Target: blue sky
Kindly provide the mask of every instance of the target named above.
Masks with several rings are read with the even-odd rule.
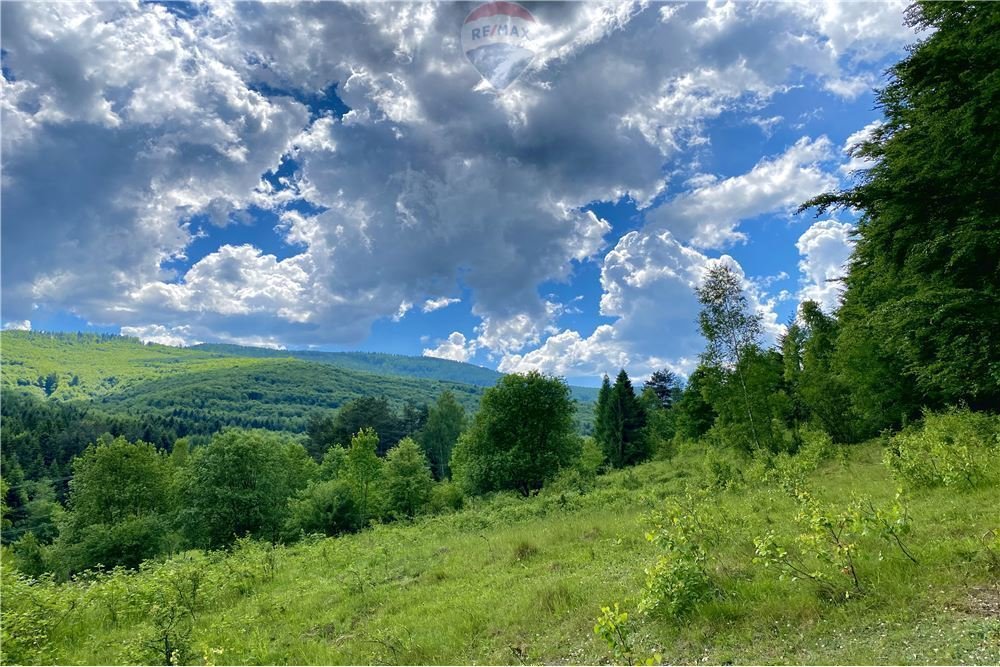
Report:
[[[182,8],[148,4],[3,5],[3,324],[9,328],[119,332],[173,345],[217,341],[292,348],[357,349],[440,356],[510,371],[537,369],[589,384],[622,366],[640,377],[662,366],[689,373],[700,351],[693,288],[713,262],[728,263],[744,276],[748,299],[764,318],[769,341],[776,338],[803,298],[813,298],[833,311],[850,245],[851,218],[791,214],[798,202],[844,183],[860,164],[844,152],[879,120],[872,91],[915,36],[903,24],[903,5],[888,3],[721,3],[523,3],[536,17],[533,63],[509,89],[495,92],[465,59],[459,38],[463,19],[477,3],[338,5],[189,4]]]

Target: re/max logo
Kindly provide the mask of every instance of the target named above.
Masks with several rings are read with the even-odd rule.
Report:
[[[471,31],[471,38],[473,41],[498,36],[508,36],[513,38],[528,39],[528,32],[526,28],[506,23],[498,23],[480,28],[473,28]]]

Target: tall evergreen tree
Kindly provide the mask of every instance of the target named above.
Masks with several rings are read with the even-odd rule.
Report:
[[[602,451],[606,451],[609,438],[609,409],[612,390],[611,384],[607,374],[605,374],[598,395],[597,401],[594,407],[594,431],[593,435],[595,443],[600,447]]]
[[[662,369],[654,372],[645,384],[645,387],[651,389],[655,394],[662,408],[669,409],[677,396],[679,384],[677,377],[673,372],[667,369]]]
[[[608,397],[606,437],[602,444],[606,456],[612,467],[620,467],[634,464],[649,456],[643,430],[646,422],[644,409],[636,395],[626,371],[622,369],[619,373]]]

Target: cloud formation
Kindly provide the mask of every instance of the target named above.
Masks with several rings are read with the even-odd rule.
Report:
[[[848,98],[878,62],[909,38],[898,6],[879,3],[719,3],[658,6],[628,2],[539,4],[532,11],[548,27],[544,51],[505,96],[488,93],[461,52],[457,33],[467,7],[451,4],[263,4],[237,2],[200,6],[195,16],[183,18],[154,3],[3,4],[3,320],[28,320],[38,308],[67,310],[95,324],[120,326],[123,332],[174,344],[213,340],[279,345],[358,344],[378,319],[402,321],[458,302],[444,295],[462,293],[480,324],[471,332],[455,332],[424,353],[465,360],[483,352],[506,369],[534,367],[577,375],[620,364],[690,366],[698,344],[691,326],[692,285],[713,259],[704,253],[746,240],[745,219],[788,208],[835,183],[829,139],[807,136],[739,176],[705,176],[676,162],[709,145],[707,125],[732,111],[757,116],[765,133],[782,120],[758,112],[776,95],[812,80]],[[612,320],[585,336],[558,325],[566,310],[540,293],[540,285],[570,281],[590,261],[601,267],[601,313]],[[261,223],[256,209],[277,218],[274,246],[218,241],[206,251],[196,239],[223,239],[226,226]],[[645,212],[645,226],[622,233],[587,206],[626,200]],[[823,274],[833,246],[800,241],[809,280]],[[676,175],[694,180],[664,197]],[[764,292],[755,302],[772,317]],[[262,176],[288,165],[280,178]]]

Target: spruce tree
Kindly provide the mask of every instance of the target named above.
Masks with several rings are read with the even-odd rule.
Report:
[[[608,397],[606,430],[607,435],[604,441],[604,452],[610,464],[614,467],[621,467],[637,463],[647,456],[643,429],[645,425],[645,412],[635,393],[627,372],[623,368],[618,375]]]
[[[599,446],[602,451],[607,452],[610,434],[609,429],[609,408],[612,389],[609,377],[605,373],[595,406],[594,435],[595,443]]]

